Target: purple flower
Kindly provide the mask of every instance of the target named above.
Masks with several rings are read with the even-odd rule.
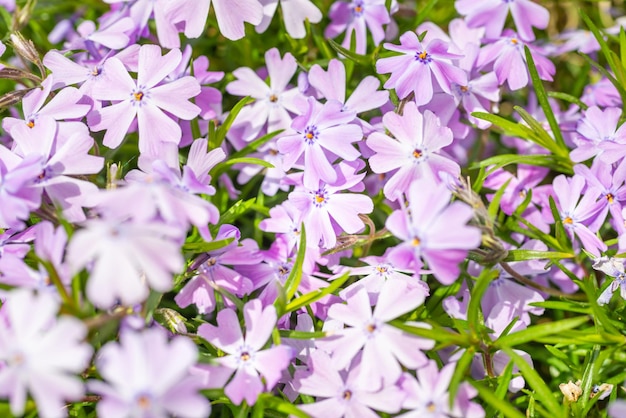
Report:
[[[394,88],[399,98],[404,100],[412,91],[415,96],[415,101],[418,106],[426,104],[432,99],[435,82],[445,93],[452,94],[451,82],[463,86],[467,85],[467,73],[451,63],[452,59],[460,58],[463,56],[448,52],[449,44],[441,39],[434,39],[424,46],[419,40],[415,32],[406,32],[400,38],[400,46],[387,43],[383,46],[389,50],[402,53],[402,55],[379,59],[376,64],[376,69],[379,74],[390,73],[392,74],[383,87],[389,89]]]
[[[23,415],[28,393],[32,396],[42,417],[63,417],[66,401],[78,401],[84,394],[84,387],[78,376],[88,366],[93,350],[90,345],[84,342],[87,335],[87,330],[84,324],[76,318],[64,316],[56,318],[60,305],[53,295],[46,293],[35,293],[28,290],[17,290],[8,294],[8,301],[2,306],[3,320],[0,331],[0,397],[9,399],[12,414],[19,416]]]
[[[438,182],[439,172],[443,171],[457,177],[460,171],[458,164],[452,160],[440,154],[440,150],[452,143],[452,133],[449,128],[442,126],[440,120],[430,111],[426,111],[422,116],[414,102],[408,102],[405,107],[403,116],[392,112],[386,113],[383,117],[383,125],[394,135],[394,139],[382,133],[376,132],[370,134],[367,140],[367,146],[376,153],[369,158],[370,166],[375,173],[386,173],[397,170],[386,182],[383,190],[386,197],[391,200],[396,200],[408,191],[410,184],[417,179],[425,179],[431,182]]]
[[[594,259],[593,269],[604,272],[608,277],[613,277],[613,281],[606,288],[597,299],[598,305],[604,305],[609,303],[614,292],[619,289],[621,298],[626,300],[626,275],[623,262],[617,259],[604,256]]]
[[[476,418],[483,418],[485,414],[484,410],[478,405],[468,400],[477,395],[477,391],[467,383],[462,383],[457,392],[456,397],[452,403],[450,402],[449,385],[457,363],[448,363],[439,371],[435,360],[430,360],[425,366],[417,370],[417,380],[407,373],[403,375],[400,385],[407,394],[402,407],[411,411],[398,416],[404,418],[446,418],[453,417]]]
[[[455,4],[457,11],[462,15],[466,16],[467,25],[470,27],[485,27],[486,31],[485,36],[488,38],[494,38],[499,36],[502,32],[507,15],[510,10],[518,32],[523,40],[530,41],[535,39],[532,27],[543,29],[547,27],[550,18],[549,11],[544,7],[529,0],[457,0]]]
[[[607,247],[605,243],[598,238],[585,224],[593,219],[599,213],[604,203],[596,201],[600,191],[592,188],[587,190],[583,196],[582,191],[585,184],[583,176],[575,175],[568,180],[563,174],[555,178],[553,182],[553,188],[555,196],[555,202],[559,210],[560,220],[565,228],[573,239],[573,235],[577,235],[586,250],[596,256],[600,256],[600,251],[606,251]]]
[[[259,0],[263,6],[263,19],[255,28],[258,33],[263,33],[268,27],[274,15],[279,2],[281,4],[282,14],[287,32],[293,39],[300,39],[306,37],[306,31],[304,23],[307,19],[311,23],[319,23],[322,19],[323,15],[317,6],[310,0]]]
[[[86,286],[87,297],[98,307],[109,308],[115,305],[118,301],[125,306],[130,306],[144,301],[148,296],[150,287],[159,292],[169,291],[172,286],[172,274],[180,272],[184,264],[178,242],[181,234],[178,228],[170,227],[161,223],[124,223],[99,219],[87,221],[84,228],[74,234],[67,249],[67,258],[74,274],[93,261],[91,273]]]
[[[97,115],[89,125],[93,131],[107,130],[102,144],[110,148],[117,148],[123,140],[133,121],[137,118],[139,131],[139,147],[142,152],[158,148],[162,142],[178,144],[182,135],[181,128],[165,111],[181,119],[190,120],[199,114],[200,108],[188,100],[200,93],[200,85],[196,79],[189,76],[180,78],[170,83],[160,84],[178,65],[182,58],[180,50],[174,49],[161,57],[161,48],[155,45],[144,45],[140,48],[136,82],[132,79],[121,61],[117,57],[110,58],[104,63],[103,70],[105,79],[93,88],[93,99],[115,102],[97,111]]]
[[[362,371],[364,379],[375,383],[382,380],[386,385],[395,383],[400,377],[402,372],[401,364],[410,369],[416,369],[426,364],[427,359],[422,350],[433,348],[433,343],[408,334],[386,323],[415,309],[423,303],[425,296],[423,289],[408,286],[404,281],[392,280],[383,284],[375,307],[372,311],[368,294],[364,287],[357,287],[347,297],[346,304],[335,303],[328,309],[328,318],[347,324],[348,328],[334,330],[330,336],[316,343],[319,348],[332,353],[333,364],[339,369],[346,368],[362,349]]]
[[[428,263],[428,267],[442,284],[449,285],[457,279],[460,271],[458,264],[465,259],[468,250],[478,247],[481,242],[481,233],[479,229],[465,224],[473,217],[473,208],[457,200],[450,205],[451,193],[445,184],[435,184],[425,179],[413,181],[407,195],[408,207],[393,212],[386,222],[387,228],[397,237],[404,241],[389,253],[390,261],[399,266],[412,266],[415,270],[420,268],[422,258]]]
[[[523,42],[516,33],[510,30],[505,30],[503,34],[493,43],[485,46],[481,49],[476,65],[482,67],[493,62],[493,67],[500,85],[506,81],[511,90],[517,90],[526,86],[529,81],[529,76],[526,61],[524,46],[528,46],[532,54],[537,70],[539,76],[542,80],[553,81],[552,77],[556,71],[553,63],[543,55],[539,49],[530,44]]]
[[[311,189],[318,188],[321,181],[331,184],[336,182],[338,178],[337,174],[331,163],[336,158],[329,155],[338,156],[347,161],[355,161],[360,155],[359,151],[351,145],[362,138],[362,130],[358,125],[349,123],[355,119],[355,113],[350,111],[342,111],[343,105],[335,100],[330,100],[322,106],[315,99],[309,98],[306,113],[295,118],[291,126],[297,133],[283,136],[277,140],[278,150],[284,154],[284,169],[291,169],[304,153],[304,186]]]
[[[364,360],[355,360],[347,373],[334,367],[333,362],[323,350],[317,350],[311,353],[307,369],[297,371],[294,378],[294,385],[296,389],[300,393],[317,397],[318,401],[311,404],[303,404],[298,407],[314,417],[334,418],[349,417],[375,418],[379,416],[372,409],[390,413],[399,412],[404,395],[397,386],[391,385],[382,386],[382,382],[363,378],[362,369],[368,366]]]
[[[596,106],[592,106],[586,110],[583,118],[579,121],[576,131],[579,134],[574,138],[574,142],[577,148],[572,151],[570,155],[574,162],[582,162],[592,157],[599,156],[603,162],[610,164],[624,157],[626,154],[623,150],[626,144],[626,126],[618,126],[621,113],[621,109],[616,107],[608,107],[603,110]]]
[[[196,364],[198,351],[194,343],[186,337],[178,336],[168,341],[166,332],[159,328],[152,328],[139,332],[128,330],[121,333],[119,342],[109,342],[100,350],[96,359],[96,366],[104,381],[90,380],[88,384],[89,390],[103,397],[97,404],[97,415],[106,418],[129,416],[144,418],[174,416],[185,418],[200,418],[209,416],[211,409],[209,401],[198,393],[203,381],[198,377],[190,374],[190,368]]]
[[[330,23],[325,30],[325,36],[329,38],[334,38],[345,32],[346,34],[342,43],[344,48],[350,49],[353,33],[356,39],[356,46],[355,53],[365,55],[367,48],[367,28],[371,32],[375,47],[378,46],[385,36],[383,25],[390,23],[390,16],[385,4],[385,0],[352,0],[342,1],[340,0],[333,3],[329,11]]]
[[[263,308],[260,300],[254,299],[245,304],[243,311],[246,328],[246,333],[244,337],[235,311],[227,308],[220,311],[217,316],[218,327],[208,324],[202,324],[198,329],[198,334],[227,354],[217,359],[220,366],[206,366],[209,368],[216,367],[228,369],[230,374],[235,373],[234,377],[225,387],[224,392],[237,406],[245,399],[249,405],[253,405],[264,390],[271,390],[277,383],[281,377],[281,373],[290,363],[293,356],[292,350],[289,346],[281,345],[262,350],[271,335],[277,320],[276,311],[273,305]],[[265,385],[261,379],[263,375]]]
[[[42,158],[37,155],[30,155],[26,158],[22,159],[4,146],[0,145],[0,200],[2,203],[0,206],[0,229],[10,228],[21,229],[25,227],[23,221],[28,219],[30,212],[36,209],[40,206],[42,193],[40,189],[32,186],[33,182],[41,172]]]

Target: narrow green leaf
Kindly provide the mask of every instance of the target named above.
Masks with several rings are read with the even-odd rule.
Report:
[[[517,122],[512,121],[497,115],[481,112],[473,112],[471,116],[487,121],[491,123],[502,130],[504,134],[508,136],[512,136],[519,137],[525,139],[530,139],[533,134],[532,130],[526,126],[522,125]]]
[[[418,323],[423,326],[416,326],[419,324],[413,323],[406,323],[400,320],[393,320],[388,323],[410,334],[442,343],[446,345],[455,345],[463,347],[467,347],[471,346],[468,336],[456,333],[441,327],[433,328],[430,324],[422,323]]]
[[[496,219],[500,206],[500,202],[504,193],[506,190],[509,184],[512,179],[509,179],[498,189],[488,207],[488,212],[492,219]]]
[[[251,208],[255,204],[256,198],[252,198],[246,201],[240,200],[234,204],[225,212],[220,216],[220,220],[218,225],[213,225],[210,229],[214,236],[218,231],[220,226],[224,224],[233,224],[237,219]]]
[[[303,224],[300,231],[300,238],[298,252],[289,275],[285,283],[286,298],[287,302],[291,301],[299,286],[302,278],[302,272],[306,250],[306,232]]]
[[[217,164],[211,172],[211,176],[214,178],[218,177],[222,174],[228,170],[228,168],[236,164],[250,164],[262,166],[268,168],[274,168],[273,164],[261,159],[252,157],[245,157],[235,158],[229,157],[228,159]]]
[[[287,415],[302,418],[309,418],[310,416],[304,412],[299,409],[294,405],[290,402],[269,394],[261,394],[258,398],[262,398],[266,409],[271,409]]]
[[[350,60],[360,65],[365,66],[371,66],[372,64],[369,56],[360,55],[345,48],[333,40],[328,38],[328,41],[331,47],[340,54],[344,56]]]
[[[550,155],[531,155],[509,154],[504,154],[488,158],[482,161],[472,164],[470,168],[472,169],[484,167],[488,167],[494,165],[500,168],[512,164],[524,164],[538,166],[552,167],[555,163],[554,157]]]
[[[562,156],[569,156],[569,151],[565,143],[559,126],[549,102],[546,92],[541,79],[540,78],[530,50],[527,46],[524,46],[526,57],[526,59],[534,89],[539,103],[544,112],[559,150],[556,154],[560,154]]]
[[[350,277],[348,272],[347,272],[341,276],[337,279],[332,282],[329,286],[319,289],[313,291],[303,295],[295,299],[288,304],[285,309],[286,313],[292,312],[309,305],[314,302],[326,296],[327,295],[332,294],[342,286]]]
[[[529,250],[525,250],[520,249],[516,250],[509,250],[507,256],[504,261],[510,262],[513,261],[520,261],[540,259],[561,259],[574,258],[575,256],[574,254],[565,252],[543,251]]]
[[[580,406],[584,413],[585,412],[590,398],[591,390],[593,384],[595,379],[595,368],[597,359],[600,352],[600,345],[594,345],[593,350],[590,352],[585,361],[585,365],[583,375],[581,381],[581,389],[583,390],[583,394],[580,398]]]
[[[470,303],[469,301],[467,312],[467,319],[471,329],[472,327],[476,332],[476,326],[483,322],[481,316],[481,305],[482,297],[491,282],[499,276],[500,272],[494,269],[485,268],[480,274],[471,292]]]
[[[214,149],[220,146],[225,138],[227,133],[230,129],[235,120],[245,105],[252,103],[255,99],[248,96],[240,100],[231,110],[221,126],[217,130],[215,137],[215,140],[212,144],[209,140],[209,149]]]
[[[457,362],[454,373],[450,381],[449,388],[449,397],[450,407],[452,408],[456,399],[456,395],[459,387],[472,363],[476,350],[475,346],[469,346],[461,356]]]
[[[514,109],[531,128],[536,135],[536,140],[535,142],[553,153],[558,155],[560,150],[550,135],[542,125],[531,115],[526,110],[519,106],[514,106]]]
[[[557,417],[561,417],[564,415],[560,406],[557,400],[554,396],[551,390],[531,365],[527,363],[525,359],[518,354],[510,347],[503,346],[502,349],[512,360],[516,365],[520,371],[526,382],[535,392],[535,397],[550,411]]]
[[[427,19],[435,5],[437,4],[438,0],[429,0],[427,4],[420,8],[420,9],[419,13],[418,13],[414,22],[413,27],[417,27],[426,19]]]
[[[229,158],[239,158],[247,156],[256,151],[260,147],[275,137],[284,132],[284,128],[267,134],[251,142],[246,146],[240,150],[229,155]]]
[[[583,110],[587,110],[588,106],[578,98],[569,94],[561,92],[553,92],[551,91],[547,93],[549,97],[555,98],[561,100],[574,104],[578,106]]]
[[[494,347],[511,347],[533,341],[539,338],[556,334],[573,329],[588,322],[590,318],[587,316],[580,317],[570,318],[557,321],[544,323],[533,325],[523,330],[506,335],[499,338],[494,342]]]
[[[234,237],[220,240],[208,242],[203,242],[187,243],[183,245],[183,252],[201,253],[205,253],[214,251],[222,248],[228,245],[234,241]]]
[[[501,399],[497,396],[489,389],[478,382],[474,381],[470,381],[471,385],[478,391],[478,395],[488,404],[494,408],[494,410],[501,412],[505,417],[510,418],[527,418],[519,411],[508,401]]]
[[[279,333],[282,338],[300,339],[304,340],[308,340],[318,338],[323,338],[329,335],[325,332],[319,331],[321,332],[308,332],[304,331],[284,330],[279,330]]]
[[[551,300],[543,302],[534,302],[529,305],[534,306],[541,307],[547,309],[563,311],[580,313],[590,315],[592,311],[588,304],[584,304],[568,301],[558,301]]]
[[[623,26],[620,26],[619,40],[620,48],[620,60],[622,67],[622,68],[626,69],[626,33]]]

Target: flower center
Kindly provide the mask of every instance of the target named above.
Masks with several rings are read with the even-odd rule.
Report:
[[[242,361],[246,362],[246,361],[250,360],[251,357],[249,353],[247,352],[242,352],[240,357]]]
[[[95,66],[91,72],[91,75],[94,76],[99,76],[101,73],[101,68],[97,66]]]
[[[431,56],[425,51],[420,51],[422,52],[416,52],[415,59],[420,62],[425,64],[431,62],[432,60]]]
[[[376,269],[379,273],[383,274],[387,272],[388,271],[387,267],[383,266],[377,266]]]
[[[435,404],[433,403],[435,402],[430,401],[427,405],[426,407],[429,412],[435,412],[436,410],[437,409]]]
[[[307,126],[304,131],[304,137],[305,143],[309,144],[309,145],[313,144],[315,140],[316,140],[318,135],[318,131],[316,127],[314,126]]]
[[[608,193],[606,196],[607,201],[608,199],[609,204],[612,204],[614,201],[614,195],[612,193]]]
[[[412,154],[414,158],[418,159],[423,155],[423,151],[419,149],[415,149]]]
[[[269,97],[269,101],[273,103],[276,103],[278,101],[278,97],[274,94],[271,94]]]
[[[141,395],[137,400],[137,404],[141,410],[149,410],[151,405],[151,401],[149,397],[146,395]]]
[[[136,101],[141,101],[143,99],[144,95],[144,93],[140,91],[133,93],[133,96]]]
[[[421,240],[418,238],[416,237],[412,239],[411,243],[414,247],[418,247],[421,243]]]
[[[517,45],[519,43],[518,39],[514,38],[513,37],[510,41],[513,45]]]
[[[352,396],[352,392],[349,390],[345,390],[343,394],[343,399],[346,400],[350,400]]]
[[[562,221],[563,223],[564,224],[570,225],[573,224],[573,219],[571,217],[568,216]]]
[[[327,201],[328,201],[328,195],[324,188],[321,188],[313,194],[313,202],[315,206],[319,208],[320,207],[324,206]]]

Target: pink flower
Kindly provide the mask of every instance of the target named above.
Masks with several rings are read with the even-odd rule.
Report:
[[[323,15],[317,6],[310,0],[259,0],[263,6],[263,19],[255,28],[258,33],[263,33],[268,27],[277,9],[278,3],[281,3],[282,14],[287,32],[293,39],[300,39],[306,37],[306,31],[304,23],[307,19],[311,23],[319,23],[322,19]]]
[[[234,378],[224,387],[225,394],[236,404],[240,404],[245,399],[249,405],[253,405],[264,390],[271,390],[281,378],[282,371],[289,365],[293,356],[292,350],[289,346],[281,345],[262,350],[274,329],[277,320],[276,311],[273,305],[263,308],[261,301],[256,299],[248,302],[244,307],[243,312],[245,318],[246,334],[244,338],[235,310],[223,309],[217,315],[217,327],[210,324],[202,324],[198,329],[198,334],[227,354],[217,359],[221,368],[230,370],[229,374],[235,373]],[[210,369],[217,366],[206,366]],[[265,385],[261,379],[263,375]]]

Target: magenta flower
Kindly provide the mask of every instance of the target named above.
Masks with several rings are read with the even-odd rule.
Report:
[[[467,25],[470,27],[485,27],[485,37],[490,38],[496,38],[501,34],[509,11],[509,9],[518,32],[523,40],[532,42],[535,38],[532,27],[543,29],[547,27],[550,18],[549,11],[544,7],[529,0],[457,0],[455,4],[457,11],[462,15],[466,16]]]
[[[332,184],[337,181],[337,174],[331,163],[335,158],[329,155],[336,155],[348,161],[354,161],[361,155],[352,144],[362,138],[362,131],[359,125],[349,123],[355,119],[355,112],[342,111],[343,105],[335,100],[330,100],[322,106],[314,99],[309,96],[306,114],[296,117],[291,126],[297,133],[283,136],[277,140],[278,150],[285,155],[284,160],[284,169],[290,169],[300,158],[304,153],[304,184],[307,188],[316,189],[321,181]]]
[[[368,294],[364,287],[359,287],[347,296],[346,304],[333,304],[328,311],[328,318],[344,323],[350,327],[333,331],[331,336],[316,342],[318,347],[332,354],[333,364],[339,369],[346,368],[362,349],[362,378],[373,383],[383,381],[385,385],[393,384],[400,378],[402,371],[401,364],[410,369],[416,369],[425,365],[428,360],[422,351],[433,347],[434,343],[408,334],[386,323],[415,309],[423,303],[425,296],[424,290],[412,287],[400,280],[390,280],[383,284],[375,307],[372,311]]]
[[[114,57],[107,60],[102,67],[106,81],[94,85],[92,97],[98,100],[113,101],[113,104],[96,111],[96,115],[89,125],[93,131],[107,130],[102,144],[110,148],[118,148],[136,117],[138,122],[139,134],[139,147],[141,152],[159,147],[162,142],[178,144],[182,136],[181,128],[174,119],[164,113],[164,111],[184,120],[191,120],[199,114],[200,108],[188,100],[200,93],[200,86],[197,80],[190,76],[180,78],[170,83],[160,84],[178,65],[182,58],[180,50],[174,49],[161,57],[161,48],[155,45],[143,45],[139,51],[137,81],[133,80],[120,60]]]
[[[67,250],[67,258],[74,274],[89,264],[91,273],[86,286],[87,298],[98,307],[109,308],[118,303],[129,306],[142,302],[148,297],[150,288],[160,292],[169,291],[172,286],[173,274],[181,271],[184,264],[178,242],[181,234],[178,228],[170,227],[161,223],[123,223],[101,219],[87,221],[84,228],[74,234]]]
[[[382,386],[380,381],[372,380],[363,378],[362,369],[367,366],[364,360],[356,361],[354,366],[346,373],[334,367],[333,362],[326,353],[321,350],[317,350],[311,353],[307,369],[298,370],[294,378],[294,386],[299,393],[318,397],[318,402],[300,405],[298,407],[314,417],[335,418],[349,417],[370,418],[375,418],[379,416],[372,409],[388,413],[394,413],[399,411],[405,395],[397,386],[391,385]]]
[[[52,294],[44,292],[36,294],[28,290],[16,290],[8,294],[8,299],[2,307],[3,321],[0,330],[0,397],[9,399],[11,413],[17,416],[23,415],[28,393],[32,396],[42,417],[59,417],[68,413],[64,409],[67,401],[78,401],[84,394],[84,387],[78,376],[89,364],[93,350],[91,346],[83,340],[87,337],[87,329],[81,321],[75,318],[64,316],[56,318],[60,305]]]
[[[390,24],[390,16],[385,4],[385,0],[340,0],[334,2],[330,8],[329,15],[331,21],[325,30],[325,36],[329,38],[334,38],[345,32],[345,36],[342,43],[344,48],[350,49],[353,35],[355,36],[356,44],[355,53],[363,55],[367,52],[367,29],[371,33],[375,46],[379,45],[385,37],[385,32],[383,25]]]
[[[289,346],[281,345],[262,350],[274,329],[277,320],[276,311],[273,305],[263,308],[261,302],[255,299],[245,304],[243,311],[246,328],[246,333],[244,338],[235,310],[223,309],[217,315],[217,327],[210,324],[202,324],[198,329],[198,334],[227,354],[227,356],[216,359],[221,366],[206,366],[210,369],[217,367],[230,370],[229,374],[235,373],[234,378],[224,387],[225,394],[236,404],[240,404],[245,399],[249,405],[253,405],[264,390],[271,390],[278,382],[284,369],[289,365],[293,356],[292,350]],[[261,375],[265,379],[265,384],[261,379]]]
[[[103,397],[97,404],[97,414],[103,418],[130,417],[144,418],[174,416],[185,418],[200,418],[209,416],[211,409],[209,401],[198,392],[202,384],[201,377],[190,375],[190,368],[196,364],[198,351],[194,343],[186,337],[178,336],[169,341],[165,332],[158,327],[138,332],[128,330],[121,333],[119,342],[109,342],[100,350],[96,359],[96,366],[104,381],[90,380],[88,384],[89,390]]]
[[[413,181],[407,195],[408,207],[396,211],[387,219],[386,226],[393,234],[405,242],[393,249],[389,255],[390,261],[399,266],[411,266],[415,269],[420,269],[422,257],[437,280],[446,285],[453,283],[458,277],[460,270],[458,265],[467,255],[468,250],[478,247],[481,242],[481,233],[479,229],[465,224],[473,217],[473,209],[466,204],[456,200],[450,205],[451,193],[445,184],[435,184],[425,179]]]
[[[399,98],[404,100],[412,91],[415,97],[415,101],[418,106],[426,104],[432,100],[435,83],[446,93],[451,94],[451,82],[463,86],[467,85],[467,74],[461,69],[452,64],[451,60],[460,58],[463,56],[448,52],[449,44],[441,39],[434,39],[424,46],[419,40],[415,32],[410,31],[403,34],[400,38],[401,45],[383,44],[386,49],[401,53],[402,55],[379,59],[376,64],[376,69],[379,74],[390,73],[392,74],[383,87],[389,89],[394,88]]]
[[[383,117],[383,125],[394,135],[394,139],[382,133],[374,132],[367,138],[367,146],[376,153],[369,158],[370,166],[375,173],[386,173],[397,170],[386,182],[383,190],[386,197],[391,200],[396,200],[408,191],[410,184],[414,181],[422,178],[432,182],[438,182],[440,172],[446,172],[457,177],[460,171],[458,164],[452,160],[440,154],[440,150],[452,143],[452,133],[449,128],[442,126],[440,121],[432,112],[427,111],[422,115],[412,101],[405,105],[403,116],[392,112],[386,113]]]

